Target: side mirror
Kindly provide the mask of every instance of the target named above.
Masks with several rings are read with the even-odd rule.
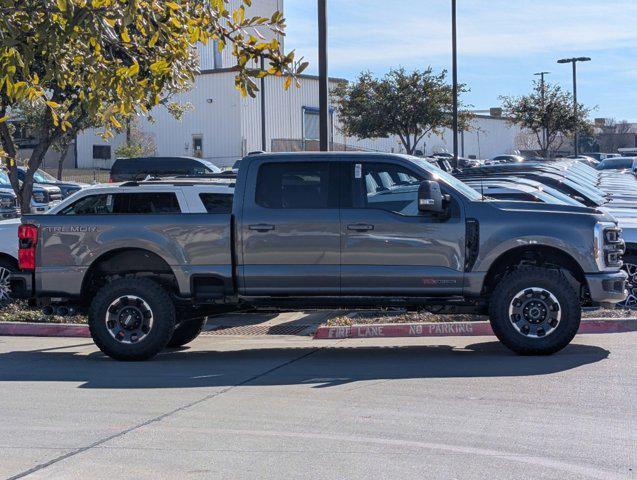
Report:
[[[446,209],[444,203],[445,199],[441,191],[439,183],[435,181],[422,181],[419,187],[418,194],[418,208],[421,213],[430,213],[439,215],[444,213]]]

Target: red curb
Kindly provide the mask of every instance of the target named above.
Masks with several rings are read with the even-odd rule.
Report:
[[[87,325],[66,324],[43,324],[15,322],[7,322],[5,323],[0,323],[0,336],[26,336],[49,337],[75,337],[90,338],[90,333]]]
[[[494,335],[489,322],[449,322],[443,323],[386,324],[378,325],[362,325],[327,327],[318,327],[313,339],[375,338],[410,337],[480,336],[487,336]],[[12,322],[1,322],[0,327],[0,336],[72,337],[90,338],[89,326],[72,324],[47,324]],[[637,318],[635,319],[583,320],[578,333],[583,334],[591,334],[614,333],[637,331]]]
[[[489,322],[449,322],[441,323],[388,324],[318,327],[313,339],[376,338],[409,337],[434,337],[457,336],[489,336],[494,335]],[[582,320],[578,334],[590,334],[613,333],[637,331],[637,319],[612,320]]]

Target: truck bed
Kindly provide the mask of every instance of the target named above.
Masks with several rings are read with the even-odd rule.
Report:
[[[51,215],[47,216],[25,216],[23,222],[38,226],[38,246],[36,255],[35,288],[39,293],[54,295],[60,285],[64,285],[64,293],[80,296],[82,288],[82,282],[87,272],[96,262],[118,251],[138,249],[154,253],[171,267],[178,283],[180,294],[189,295],[195,278],[214,278],[225,294],[233,292],[232,241],[231,229],[233,216],[226,214],[158,214],[150,215],[103,215],[98,217],[66,216]]]

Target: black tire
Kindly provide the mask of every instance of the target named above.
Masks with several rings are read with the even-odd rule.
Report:
[[[168,348],[177,348],[185,345],[196,339],[200,334],[206,322],[206,318],[202,318],[200,319],[188,320],[181,323],[177,326],[170,340],[167,345]]]
[[[6,258],[0,258],[0,307],[7,305],[13,302],[13,300],[10,283],[10,275],[18,270],[18,267],[16,263]]]
[[[501,279],[492,293],[490,305],[490,321],[495,334],[504,345],[516,353],[527,355],[548,355],[558,352],[570,343],[579,329],[581,317],[581,306],[579,296],[571,286],[565,276],[556,271],[535,267],[522,267],[508,274]]]
[[[131,361],[146,360],[155,356],[166,347],[175,329],[175,310],[174,305],[167,291],[154,281],[144,278],[129,278],[112,281],[100,289],[92,301],[89,312],[89,329],[94,342],[103,353],[116,360]],[[139,319],[140,327],[134,331],[125,327],[133,316]],[[132,311],[137,310],[138,316],[129,313],[123,321],[127,310]],[[134,340],[135,331],[138,335],[138,339]],[[118,340],[120,333],[122,338]]]

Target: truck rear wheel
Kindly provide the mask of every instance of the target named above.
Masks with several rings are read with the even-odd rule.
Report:
[[[495,334],[504,345],[516,353],[530,355],[547,355],[555,353],[567,346],[575,336],[579,328],[581,317],[581,307],[578,294],[572,288],[565,277],[557,271],[534,267],[525,267],[516,270],[502,278],[492,293],[490,305],[490,321]]]
[[[174,331],[175,325],[175,308],[170,296],[158,283],[146,278],[132,278],[112,281],[99,290],[91,304],[89,314],[89,327],[93,340],[100,350],[111,358],[128,361],[145,360],[152,358],[166,347]]]
[[[199,336],[206,322],[206,318],[205,318],[184,321],[177,326],[167,346],[170,348],[175,348],[183,346],[191,342]]]
[[[11,289],[10,280],[11,274],[17,270],[16,266],[11,262],[5,259],[0,259],[0,306],[3,306],[12,302],[13,301]]]

